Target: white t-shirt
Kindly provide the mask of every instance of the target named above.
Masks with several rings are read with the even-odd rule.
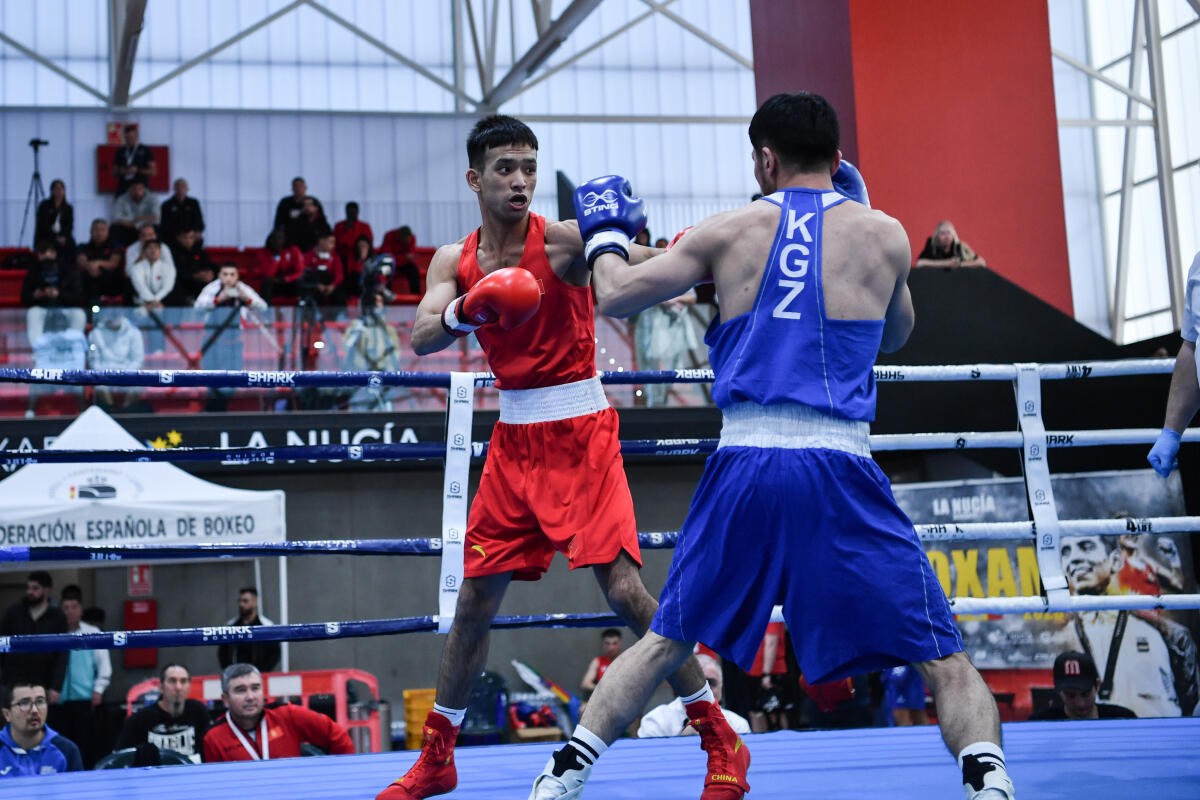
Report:
[[[687,715],[681,698],[676,697],[672,702],[652,709],[643,717],[637,732],[637,738],[668,737],[682,735],[687,719]],[[750,733],[750,727],[745,718],[723,707],[722,711],[733,730],[740,735]]]
[[[1120,644],[1114,670],[1111,697],[1105,701],[1128,708],[1140,717],[1181,717],[1181,709],[1176,693],[1168,648],[1158,630],[1152,625],[1130,613],[1127,618],[1126,628]],[[1090,647],[1092,656],[1102,676],[1106,667],[1118,613],[1114,610],[1079,613]],[[1083,649],[1081,641],[1076,648]],[[1075,633],[1073,624],[1069,629]],[[1079,640],[1074,634],[1071,639]]]

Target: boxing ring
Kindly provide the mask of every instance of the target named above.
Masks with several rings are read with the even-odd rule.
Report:
[[[268,544],[84,546],[12,546],[0,548],[1,561],[32,563],[85,560],[103,564],[189,558],[342,554],[440,557],[438,613],[416,617],[289,624],[254,628],[218,627],[10,637],[0,645],[7,652],[205,645],[231,641],[300,641],[449,630],[461,580],[470,463],[486,454],[487,444],[470,440],[475,388],[492,384],[492,376],[478,373],[425,373],[145,371],[119,372],[2,369],[0,381],[69,385],[237,387],[433,387],[448,390],[448,413],[445,443],[333,445],[221,449],[0,451],[0,465],[137,461],[272,463],[299,459],[370,461],[445,459],[442,536],[436,538],[297,541]],[[1059,558],[1062,536],[1200,531],[1200,517],[1059,520],[1046,457],[1048,448],[1152,444],[1158,429],[1046,431],[1041,418],[1042,381],[1169,373],[1174,361],[1141,359],[1110,362],[876,368],[878,381],[991,381],[1015,386],[1018,431],[872,435],[872,451],[1020,448],[1032,522],[916,525],[924,541],[1028,540],[1035,545],[1044,596],[950,599],[955,614],[1009,614],[1033,612],[1200,608],[1200,594],[1070,596]],[[1023,797],[1177,798],[1200,798],[1200,718],[1006,724],[1005,749],[1009,769]],[[762,733],[746,738],[754,758],[749,776],[753,798],[858,798],[888,792],[891,797],[960,797],[958,770],[934,728]],[[115,770],[6,780],[0,786],[2,796],[53,798],[325,797],[370,798],[409,767],[418,753],[407,752],[165,768]],[[600,763],[589,785],[588,797],[698,797],[705,763],[695,739],[620,740]],[[459,787],[453,796],[465,798],[523,797],[555,745],[527,744],[464,748],[458,757]],[[600,627],[620,623],[611,613],[558,613],[497,617],[494,627]],[[716,439],[623,440],[625,455],[694,455],[714,451]],[[608,384],[712,381],[710,370],[604,373]],[[639,533],[643,549],[673,548],[676,532]],[[1200,442],[1200,430],[1187,430],[1183,442]]]

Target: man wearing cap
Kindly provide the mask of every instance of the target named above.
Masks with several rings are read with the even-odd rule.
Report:
[[[1054,687],[1062,703],[1034,714],[1030,719],[1036,721],[1051,721],[1055,720],[1136,718],[1137,714],[1123,706],[1113,704],[1097,703],[1097,693],[1101,684],[1094,660],[1084,652],[1070,651],[1062,653],[1056,658],[1053,669]]]

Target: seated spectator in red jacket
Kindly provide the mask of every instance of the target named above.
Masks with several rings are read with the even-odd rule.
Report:
[[[301,756],[300,744],[306,742],[333,754],[347,754],[355,752],[348,733],[327,716],[296,705],[265,706],[263,679],[256,667],[239,662],[226,668],[222,674],[222,700],[228,710],[224,716],[217,719],[204,735],[202,748],[204,762],[276,759]]]
[[[932,236],[928,238],[916,261],[916,267],[982,267],[987,265],[984,259],[976,254],[966,243],[960,240],[953,224],[947,220],[939,222]]]
[[[256,266],[257,274],[262,278],[262,287],[261,294],[268,304],[272,303],[274,297],[297,297],[297,284],[305,268],[305,258],[300,248],[286,245],[286,237],[282,229],[277,229],[268,236],[265,248],[258,252]]]
[[[334,229],[336,240],[335,250],[343,262],[348,262],[351,256],[357,240],[364,235],[372,245],[374,240],[371,225],[358,219],[359,207],[356,202],[350,202],[345,205],[346,219],[337,223]]]
[[[108,223],[102,219],[95,219],[91,225],[91,238],[77,250],[76,263],[83,280],[84,305],[100,305],[102,299],[124,302],[128,299],[130,288],[123,269],[123,248],[112,241]]]
[[[327,230],[319,237],[315,248],[305,255],[305,273],[302,277],[303,288],[314,292],[319,306],[338,306],[346,304],[345,276],[342,262],[334,251],[335,238],[332,232]]]
[[[415,236],[409,226],[402,226],[385,233],[379,252],[393,256],[396,267],[396,272],[405,276],[408,282],[409,293],[420,295],[420,275],[414,259],[416,244]]]

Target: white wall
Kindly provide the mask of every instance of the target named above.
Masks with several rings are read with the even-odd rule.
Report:
[[[186,177],[205,214],[210,245],[260,246],[269,230],[277,200],[290,192],[290,179],[302,174],[333,220],[342,218],[344,202],[356,200],[377,234],[403,223],[412,226],[422,244],[435,245],[458,239],[478,224],[477,206],[462,177],[466,167],[465,140],[473,118],[316,113],[145,111],[125,115],[139,123],[143,142],[170,146],[172,177]],[[534,123],[541,145],[539,164],[542,181],[534,209],[555,218],[554,170],[562,169],[576,182],[608,172],[626,173],[649,202],[651,230],[667,235],[709,214],[746,201],[754,189],[743,126],[729,124],[651,125]],[[76,238],[86,239],[88,220],[108,213],[108,200],[96,192],[95,147],[104,140],[105,122],[119,116],[100,110],[7,110],[0,114],[0,244],[16,245],[33,159],[26,142],[36,136],[52,143],[41,151],[43,183],[63,177],[76,212]]]

